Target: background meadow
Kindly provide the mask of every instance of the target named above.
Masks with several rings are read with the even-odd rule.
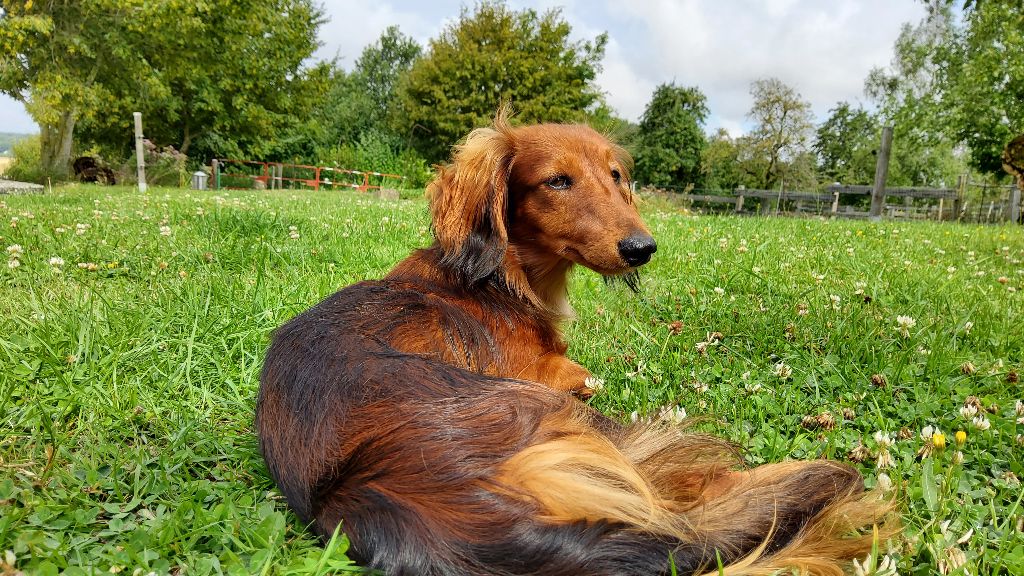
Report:
[[[51,574],[308,574],[356,570],[345,558],[343,537],[323,549],[297,522],[280,499],[257,453],[252,418],[262,355],[272,328],[346,284],[383,275],[413,248],[430,242],[426,203],[420,199],[384,202],[357,193],[151,190],[78,186],[45,195],[1,197],[0,242],[7,263],[0,271],[0,573]],[[905,537],[881,547],[862,572],[913,574],[1024,574],[1022,520],[1024,323],[1024,238],[1019,229],[932,223],[838,221],[692,216],[652,201],[642,208],[660,247],[636,294],[583,269],[575,273],[571,297],[579,318],[567,328],[571,355],[604,382],[592,405],[620,419],[696,416],[700,427],[724,435],[745,449],[749,463],[829,457],[858,464],[868,482],[891,490],[904,512]]]

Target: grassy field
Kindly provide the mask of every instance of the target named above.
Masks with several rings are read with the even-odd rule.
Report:
[[[0,573],[51,574],[321,574],[355,569],[345,558],[343,539],[323,549],[286,510],[258,455],[251,422],[261,360],[271,329],[345,284],[378,276],[430,237],[425,203],[419,199],[386,203],[353,193],[152,191],[144,195],[122,188],[72,187],[50,195],[0,197],[0,243],[8,263],[0,271]],[[702,425],[744,446],[752,464],[790,458],[856,461],[871,485],[890,486],[904,513],[905,537],[880,548],[878,561],[895,562],[900,574],[1024,574],[1021,477],[1024,448],[1020,374],[1024,371],[1024,234],[1020,228],[944,224],[691,217],[654,204],[644,210],[660,247],[636,295],[587,271],[577,271],[571,293],[579,318],[569,327],[570,353],[606,383],[592,404],[623,421],[664,411],[703,417]]]

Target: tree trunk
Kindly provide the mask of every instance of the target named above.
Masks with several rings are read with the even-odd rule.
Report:
[[[193,136],[190,124],[190,118],[186,112],[184,119],[184,132],[182,141],[179,150],[182,154],[187,155]]]
[[[57,124],[41,126],[41,135],[40,166],[44,175],[59,181],[68,179],[73,138],[73,134],[77,119],[77,113],[70,111],[61,112]]]
[[[1018,188],[1024,191],[1024,133],[1009,142],[1004,149],[1002,156],[1002,161],[1004,170],[1015,178]]]

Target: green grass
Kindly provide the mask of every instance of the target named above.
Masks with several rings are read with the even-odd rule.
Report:
[[[0,573],[247,574],[320,574],[354,569],[345,558],[343,536],[325,550],[297,523],[278,496],[257,452],[251,421],[261,360],[271,329],[347,283],[379,276],[430,236],[424,201],[381,202],[354,193],[134,191],[121,188],[75,187],[51,195],[0,197],[0,248],[20,244],[19,267],[0,266],[0,553]],[[860,466],[870,486],[877,484],[878,431],[894,437],[888,474],[904,513],[905,536],[879,552],[897,562],[900,574],[930,574],[962,554],[969,574],[1024,574],[1021,486],[1024,425],[1015,412],[1024,362],[1024,236],[1020,228],[944,224],[691,217],[651,204],[644,211],[660,247],[637,296],[586,271],[577,271],[571,293],[579,318],[568,329],[570,354],[606,382],[593,405],[624,420],[679,405],[710,429],[746,447],[750,463],[824,457],[846,460],[861,443],[868,453]],[[919,459],[926,424],[944,431],[948,448]],[[990,427],[982,431],[960,413],[972,395],[981,404]],[[956,430],[966,431],[962,463],[954,464]],[[905,338],[898,330],[897,315],[915,319]]]

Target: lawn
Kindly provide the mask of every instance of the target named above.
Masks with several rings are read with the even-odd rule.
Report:
[[[285,508],[259,458],[251,422],[261,360],[271,329],[345,284],[382,275],[411,249],[430,240],[426,204],[421,200],[379,201],[358,193],[150,190],[78,186],[43,195],[0,197],[0,246],[8,263],[0,272],[0,573],[51,574],[313,574],[355,569],[345,558],[343,537],[323,549]],[[789,458],[856,461],[870,485],[890,486],[904,513],[905,536],[878,551],[904,573],[1023,574],[1022,493],[1024,426],[1020,375],[1024,368],[1024,232],[1018,228],[929,223],[832,221],[691,216],[651,203],[643,210],[660,247],[635,294],[588,271],[577,271],[571,292],[579,318],[567,329],[571,355],[605,381],[592,404],[623,421],[658,414],[700,416],[700,425],[743,445],[752,464]]]

